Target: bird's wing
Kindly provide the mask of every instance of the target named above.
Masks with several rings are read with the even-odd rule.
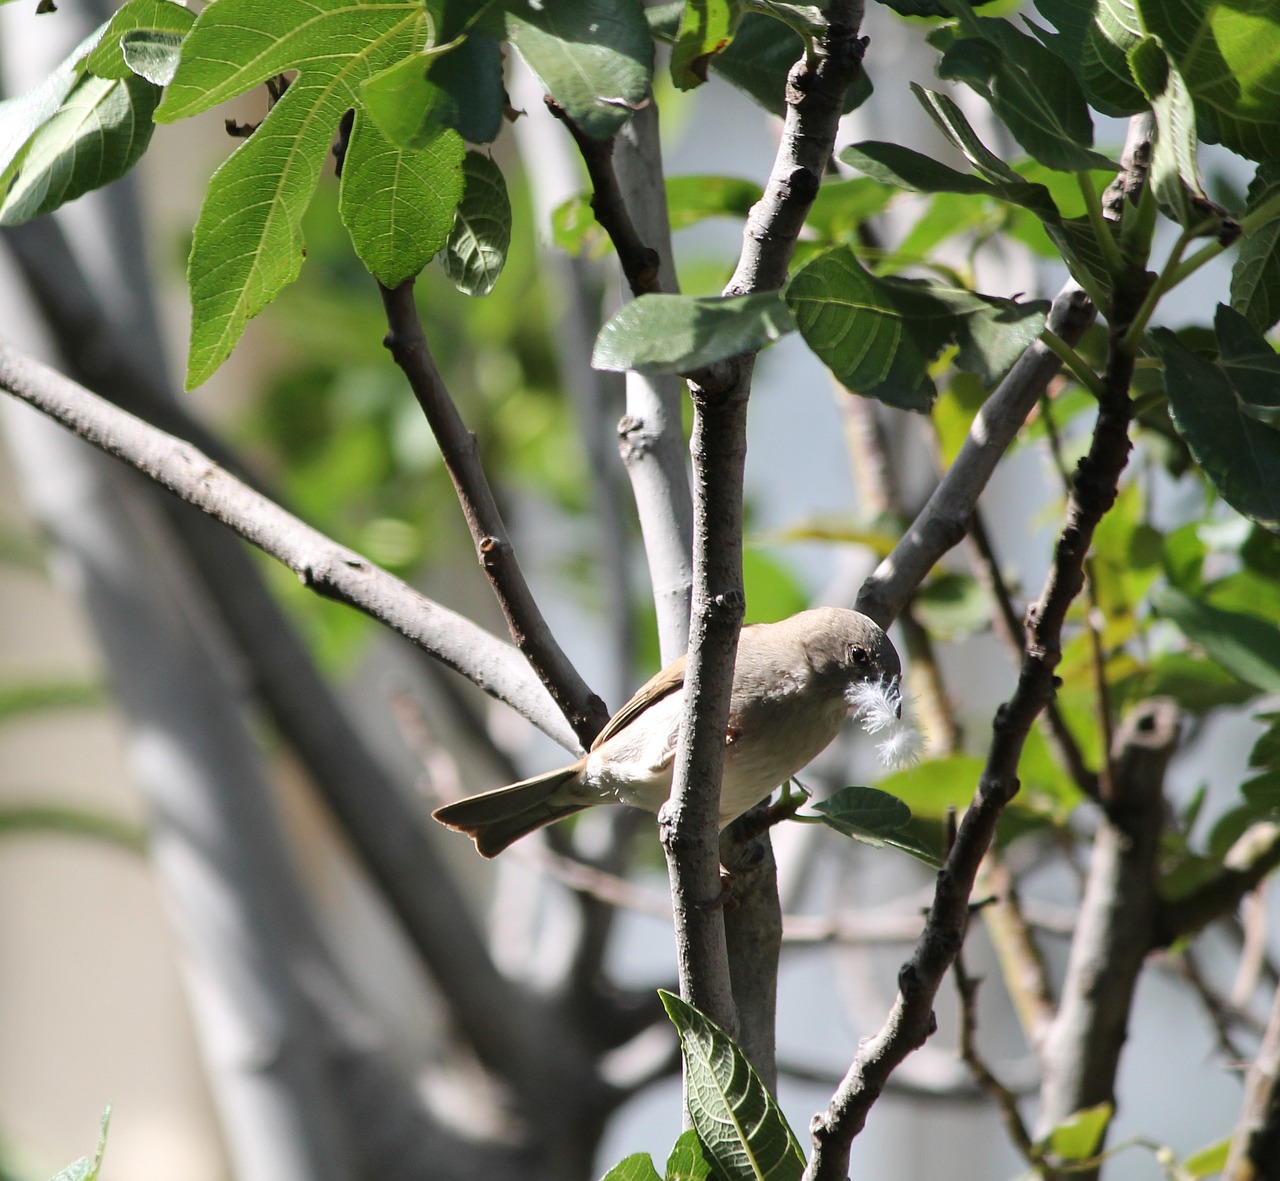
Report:
[[[591,749],[595,750],[626,727],[655,702],[681,689],[684,684],[686,658],[681,656],[663,668],[641,687],[613,716],[593,742]]]

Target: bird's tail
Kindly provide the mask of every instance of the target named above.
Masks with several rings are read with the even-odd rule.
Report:
[[[578,763],[507,786],[462,799],[436,809],[432,815],[440,823],[471,836],[479,852],[486,858],[493,858],[517,839],[548,824],[582,810],[595,801],[565,793],[556,798],[561,788],[576,777],[583,766]]]

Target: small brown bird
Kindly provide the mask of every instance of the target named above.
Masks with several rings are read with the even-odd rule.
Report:
[[[732,687],[720,803],[722,828],[796,774],[835,738],[851,709],[871,732],[894,723],[901,713],[899,656],[884,631],[869,618],[846,608],[816,608],[775,623],[747,625],[740,634]],[[519,838],[547,824],[596,804],[621,802],[657,813],[670,793],[683,696],[685,659],[682,655],[649,680],[604,727],[587,754],[569,766],[443,806],[432,815],[443,824],[471,835],[481,855],[492,858]]]

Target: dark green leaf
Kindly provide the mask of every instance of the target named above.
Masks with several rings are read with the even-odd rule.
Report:
[[[1280,358],[1262,335],[1239,313],[1224,305],[1219,305],[1215,317],[1215,326],[1221,354],[1221,363],[1241,401],[1241,408],[1244,413],[1273,427],[1280,427]]]
[[[900,799],[880,789],[850,785],[811,805],[827,826],[844,835],[875,847],[893,847],[909,853],[930,864],[937,865],[937,860],[925,846],[904,829],[912,817],[911,809]]]
[[[847,388],[904,409],[929,410],[936,392],[927,368],[949,342],[959,345],[957,364],[992,385],[1038,335],[1047,309],[1043,303],[1025,304],[983,296],[930,281],[877,277],[864,269],[849,248],[837,248],[815,258],[795,275],[787,291],[787,301],[808,344]]]
[[[1156,592],[1153,601],[1158,613],[1174,622],[1187,638],[1200,647],[1214,660],[1236,676],[1263,691],[1271,693],[1280,692],[1280,631],[1273,621],[1254,615],[1211,607],[1171,588]]]
[[[913,82],[909,85],[912,92],[943,134],[969,161],[981,176],[992,182],[1004,182],[1017,185],[1024,183],[1023,178],[999,157],[985,146],[955,102],[949,96],[926,89]]]
[[[694,297],[671,295],[644,295],[623,306],[599,332],[591,363],[596,369],[650,373],[688,373],[710,363],[762,348],[795,328],[780,292],[766,292],[732,297]]]
[[[446,272],[460,290],[469,295],[482,296],[492,291],[504,265],[510,240],[511,224],[511,209],[504,178],[498,166],[485,154],[468,151],[463,162],[465,186],[455,214],[453,226],[441,260]]]
[[[953,15],[952,6],[945,0],[879,0],[887,7],[905,17],[924,17],[945,18]],[[991,0],[973,0],[972,7],[977,7]]]
[[[434,61],[449,55],[447,49],[415,53],[365,80],[360,86],[360,96],[366,111],[384,137],[397,148],[420,149],[435,140],[445,128],[453,126],[457,121],[457,107],[452,96],[427,76]]]
[[[1163,365],[1171,415],[1176,428],[1220,495],[1242,514],[1274,531],[1280,530],[1280,433],[1243,411],[1243,404],[1226,368],[1191,351],[1170,330],[1156,328],[1149,337]]]
[[[472,31],[456,49],[433,59],[428,71],[429,80],[453,98],[453,127],[466,142],[476,144],[489,143],[496,139],[502,126],[506,100],[503,78],[502,48],[498,39]]]
[[[1269,723],[1268,728],[1255,742],[1250,754],[1249,767],[1254,768],[1280,770],[1280,713],[1260,713],[1255,719],[1261,722]]]
[[[153,131],[152,115],[161,94],[155,85],[135,75],[119,80],[85,75],[66,96],[55,114],[40,126],[23,147],[16,164],[16,174],[0,206],[0,224],[18,224],[48,212],[125,174],[144,152]]]
[[[761,14],[749,12],[744,16],[732,43],[712,60],[712,71],[744,92],[767,111],[780,117],[785,114],[786,79],[790,70],[804,54],[804,42],[798,33],[786,24]],[[873,88],[864,68],[850,87],[842,109],[847,113],[865,101]]]
[[[653,45],[641,5],[635,0],[542,0],[536,5],[530,0],[506,0],[508,36],[547,92],[585,134],[600,139],[610,138],[649,98],[653,64]]]
[[[636,1153],[626,1157],[605,1174],[601,1181],[664,1181],[654,1166],[652,1158],[648,1153]]]
[[[680,1036],[685,1069],[688,1114],[704,1150],[725,1181],[799,1181],[804,1171],[804,1158],[795,1137],[770,1093],[732,1040],[700,1012],[672,994],[660,990],[660,998]]]
[[[1280,58],[1280,6],[1270,3],[1232,5],[1210,0],[1139,0],[1136,7],[1147,34],[1158,36],[1189,89],[1208,137],[1255,161],[1280,160],[1280,139],[1274,132],[1280,121],[1280,86],[1276,85],[1274,65]]]
[[[1036,29],[1037,35],[1075,70],[1094,105],[1105,114],[1120,116],[1135,114],[1145,109],[1147,104],[1128,70],[1127,53],[1143,36],[1140,22],[1131,0],[1036,0],[1036,9],[1059,30],[1055,37]]]
[[[168,33],[183,38],[194,22],[196,16],[183,5],[172,0],[130,0],[118,9],[106,26],[101,39],[83,63],[88,72],[102,78],[126,79],[133,73],[142,73],[129,63],[124,52],[123,40],[138,32]],[[144,74],[159,85],[168,84]],[[175,61],[167,67],[170,77]]]
[[[1154,37],[1145,37],[1129,51],[1129,64],[1134,77],[1151,104],[1156,127],[1156,135],[1149,174],[1153,192],[1159,207],[1166,216],[1186,228],[1198,225],[1220,213],[1204,193],[1200,185],[1196,161],[1198,140],[1194,107],[1184,81],[1176,68],[1170,62],[1159,40]]]
[[[1092,150],[1093,127],[1084,96],[1071,70],[1056,54],[1005,20],[983,19],[974,22],[982,32],[982,40],[966,37],[957,41],[946,51],[937,69],[940,77],[963,79],[981,93],[988,92],[993,108],[1022,147],[1035,159],[1051,168],[1066,171],[1109,167],[1110,161]]]
[[[712,59],[726,49],[734,37],[745,10],[745,0],[687,0],[681,17],[670,65],[672,79],[677,89],[690,90],[706,82],[708,69]]]
[[[1280,214],[1241,240],[1231,279],[1231,307],[1244,315],[1257,331],[1266,332],[1280,320]],[[1248,191],[1247,212],[1253,212],[1280,195],[1280,164],[1268,162],[1259,165]]]
[[[449,238],[456,208],[463,191],[463,143],[455,131],[444,129],[420,150],[402,150],[386,139],[372,121],[358,116],[349,141],[340,192],[340,211],[358,256],[371,273],[386,287],[394,287],[419,273]]]

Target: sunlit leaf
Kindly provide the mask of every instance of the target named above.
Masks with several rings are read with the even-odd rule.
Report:
[[[1138,113],[1147,107],[1144,97],[1135,84],[1128,68],[1127,54],[1144,34],[1132,0],[1036,0],[1036,9],[1059,30],[1053,36],[1035,28],[1038,36],[1075,70],[1094,105],[1105,114],[1120,116]]]
[[[693,89],[707,81],[707,73],[711,60],[731,43],[745,10],[745,0],[688,0],[682,13],[670,64],[672,80],[679,90]]]
[[[1103,1103],[1076,1112],[1056,1126],[1047,1137],[1047,1147],[1054,1156],[1063,1161],[1080,1161],[1090,1158],[1097,1150],[1114,1113],[1113,1104]]]
[[[635,1153],[624,1158],[603,1176],[602,1181],[665,1181],[654,1166],[652,1158],[648,1153]]]
[[[811,804],[826,825],[841,834],[874,847],[892,847],[907,852],[931,865],[937,865],[937,860],[931,851],[904,829],[912,818],[912,811],[904,801],[882,789],[860,786],[849,786],[839,790],[824,800]]]
[[[666,1164],[665,1181],[708,1181],[714,1174],[711,1163],[708,1159],[695,1130],[689,1129],[681,1134],[674,1146]]]
[[[167,33],[182,39],[195,21],[195,14],[175,0],[130,0],[117,10],[107,25],[98,43],[86,59],[84,65],[88,72],[102,78],[126,79],[133,73],[143,73],[128,61],[124,47],[127,39],[137,45],[136,33]],[[170,74],[177,60],[167,60],[165,70]],[[160,86],[168,83],[145,74]],[[171,52],[166,58],[176,59],[176,53]]]

